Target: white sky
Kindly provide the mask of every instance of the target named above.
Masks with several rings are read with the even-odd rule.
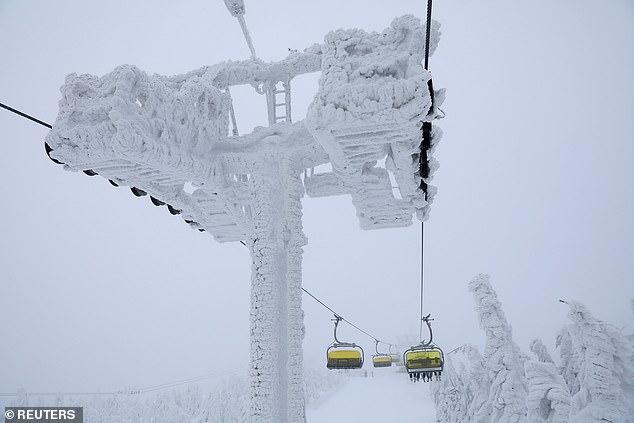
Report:
[[[435,180],[439,193],[426,229],[427,310],[435,315],[437,340],[448,349],[466,342],[482,344],[466,282],[479,271],[490,272],[518,341],[524,349],[531,338],[541,335],[550,346],[567,310],[556,302],[559,297],[584,301],[600,317],[632,330],[634,231],[634,142],[634,3],[629,0],[594,2],[587,0],[485,1],[436,1],[434,15],[442,24],[441,44],[431,62],[437,87],[448,87],[447,118],[439,123],[446,134],[436,155],[442,166]],[[122,189],[113,188],[103,179],[67,173],[47,160],[43,146],[46,129],[0,110],[0,199],[0,392],[24,388],[31,391],[107,390],[155,384],[211,372],[245,374],[248,361],[249,252],[239,244],[218,244],[209,236],[191,230],[181,220]],[[248,56],[239,28],[220,0],[145,1],[0,0],[0,100],[53,123],[61,86],[68,72],[104,74],[127,62],[153,73],[176,74],[228,59],[240,59]],[[304,200],[305,231],[309,239],[304,262],[304,285],[356,323],[387,339],[395,339],[417,331],[419,260],[419,227],[361,232],[349,197]],[[285,57],[288,47],[301,49],[321,40],[329,30],[344,27],[383,30],[396,15],[424,13],[424,0],[323,0],[317,1],[247,0],[247,19],[260,56],[268,61]],[[322,366],[324,349],[331,340],[331,316],[307,297],[305,355],[308,363]],[[245,88],[234,91],[241,131],[265,122],[264,100]],[[304,113],[316,89],[316,75],[300,78],[294,86],[295,120]],[[365,337],[344,329],[341,337],[373,346]]]

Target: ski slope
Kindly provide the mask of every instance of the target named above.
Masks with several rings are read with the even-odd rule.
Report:
[[[410,382],[406,374],[397,372],[395,368],[368,370],[368,377],[352,376],[346,384],[319,403],[307,410],[307,422],[312,423],[325,423],[338,422],[373,423],[397,422],[402,423],[431,423],[435,421],[435,411],[429,390],[429,384],[421,383],[414,384]]]

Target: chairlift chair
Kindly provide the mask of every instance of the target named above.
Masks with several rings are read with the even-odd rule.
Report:
[[[358,369],[363,367],[364,359],[364,351],[360,346],[353,343],[340,342],[337,337],[337,328],[339,323],[343,318],[335,314],[334,323],[334,338],[335,340],[332,345],[327,348],[327,368],[331,370]]]
[[[428,341],[422,341],[418,346],[413,346],[404,352],[403,359],[406,369],[412,381],[421,381],[430,381],[434,378],[439,381],[444,367],[444,354],[441,348],[433,344],[433,336],[430,320],[429,315],[422,319],[427,325],[429,330],[430,336]]]
[[[375,339],[375,348],[376,354],[372,358],[373,363],[373,367],[377,368],[390,367],[392,366],[392,356],[388,353],[379,353],[378,348],[379,341]]]

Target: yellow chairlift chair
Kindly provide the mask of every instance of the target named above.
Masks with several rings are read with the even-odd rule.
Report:
[[[442,349],[433,344],[433,335],[430,320],[430,314],[422,319],[428,326],[430,336],[428,341],[422,341],[419,345],[411,347],[403,355],[403,360],[407,371],[411,380],[416,382],[421,380],[426,381],[431,381],[434,376],[437,381],[440,379],[444,366],[444,355]]]
[[[353,343],[340,342],[337,337],[337,328],[340,321],[343,320],[341,316],[335,315],[334,335],[335,341],[327,350],[327,368],[332,370],[335,369],[339,370],[346,369],[357,369],[363,367],[364,359],[364,353],[361,347]]]
[[[392,367],[392,356],[388,353],[379,353],[378,348],[379,341],[375,339],[375,348],[376,354],[372,358],[374,368]]]

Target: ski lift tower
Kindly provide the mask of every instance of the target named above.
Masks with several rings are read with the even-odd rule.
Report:
[[[250,327],[250,422],[305,422],[302,345],[304,335],[301,282],[302,248],[308,242],[303,233],[301,199],[305,193],[313,197],[351,195],[362,229],[410,226],[413,215],[426,219],[435,189],[427,185],[436,166],[431,154],[441,133],[434,127],[430,144],[421,149],[421,123],[434,120],[444,92],[436,91],[433,105],[428,85],[431,75],[421,65],[424,53],[424,28],[414,16],[399,17],[381,34],[357,29],[329,32],[323,44],[317,44],[275,63],[258,59],[244,19],[245,10],[243,0],[224,0],[231,14],[238,19],[252,56],[246,60],[221,63],[176,76],[149,75],[131,65],[121,66],[103,77],[69,74],[63,87],[59,114],[45,144],[49,157],[67,170],[105,177],[116,187],[129,187],[136,197],[149,197],[154,206],[165,206],[171,215],[177,215],[196,230],[209,233],[219,242],[242,242],[250,249],[252,260]],[[229,88],[248,84],[267,99],[268,126],[239,136]],[[305,119],[294,123],[291,118],[291,81],[296,75],[321,72],[319,89]],[[430,51],[436,47],[440,33],[434,22]],[[329,163],[331,170],[319,174],[314,168]]]

